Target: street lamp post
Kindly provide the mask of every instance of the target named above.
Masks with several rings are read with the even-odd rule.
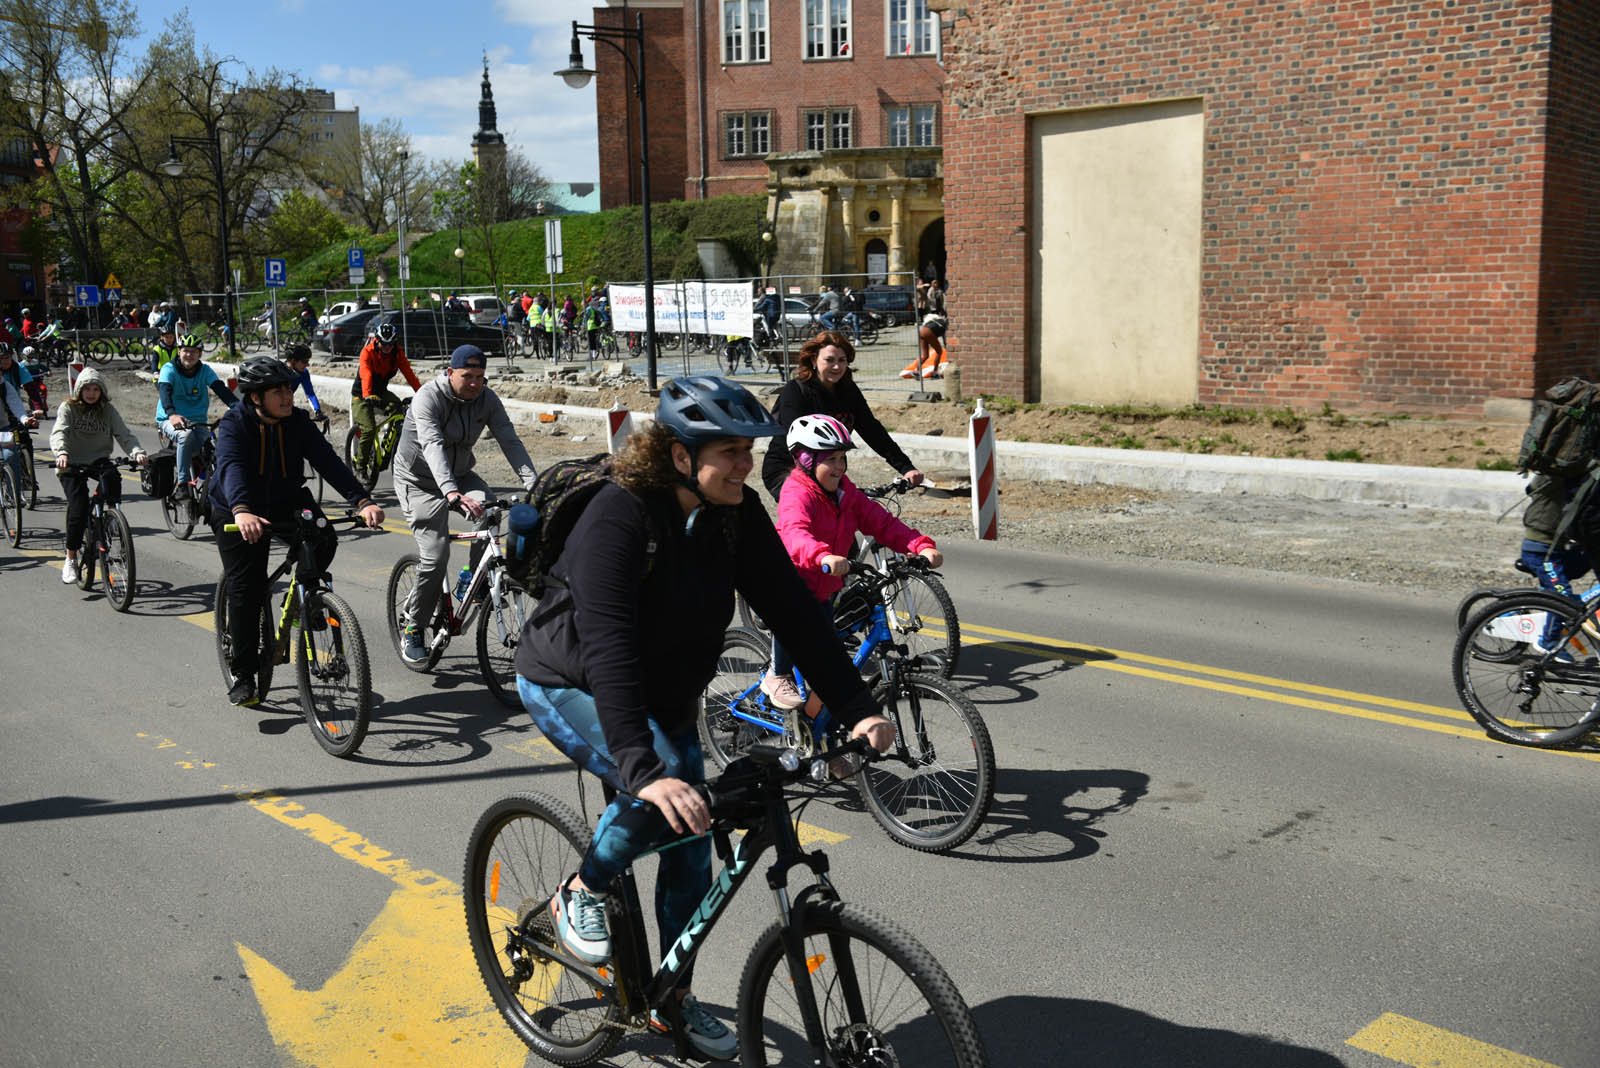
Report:
[[[220,240],[224,274],[223,281],[230,361],[237,363],[237,350],[234,290],[227,277],[230,261],[225,182],[223,172],[220,133],[214,128],[207,137],[194,137],[169,135],[169,158],[159,166],[165,174],[175,178],[181,176],[185,167],[176,150],[179,145],[204,149],[212,166],[217,188],[219,212]]]
[[[644,19],[642,13],[636,15],[635,27],[610,27],[572,23],[571,51],[568,68],[555,72],[570,87],[581,90],[596,73],[584,67],[579,38],[606,43],[622,56],[633,79],[633,91],[639,102],[640,122],[640,167],[643,220],[645,339],[647,358],[647,386],[651,393],[658,391],[654,298],[653,255],[651,225],[651,207],[644,60]],[[637,62],[618,42],[635,42]]]
[[[458,196],[456,207],[456,212],[458,227],[458,240],[454,255],[458,262],[458,278],[457,297],[464,293],[464,247],[462,223],[462,197]],[[470,178],[464,180],[465,192],[464,197],[470,200],[472,182]]]

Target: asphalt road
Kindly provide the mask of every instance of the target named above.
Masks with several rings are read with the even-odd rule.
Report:
[[[984,829],[954,856],[922,856],[894,845],[853,806],[814,804],[803,816],[825,838],[842,894],[899,918],[943,961],[974,1010],[994,1064],[1360,1066],[1600,1065],[1592,992],[1600,986],[1600,929],[1585,902],[1600,859],[1600,824],[1590,807],[1598,753],[1548,753],[1490,744],[1457,707],[1448,680],[1452,601],[1238,570],[1056,556],[954,544],[946,572],[968,635],[960,676],[991,727],[1000,765],[996,804]],[[468,641],[458,638],[434,677],[403,671],[381,627],[387,569],[410,542],[402,533],[345,537],[333,571],[366,627],[379,701],[373,729],[355,760],[328,758],[308,736],[286,668],[267,707],[241,711],[225,705],[208,621],[218,561],[209,541],[175,542],[153,503],[132,492],[127,510],[138,534],[139,596],[126,617],[59,581],[60,501],[29,517],[25,555],[0,547],[0,716],[8,741],[0,762],[0,940],[6,965],[0,1008],[0,1065],[511,1065],[526,1057],[482,992],[466,946],[457,889],[467,835],[478,813],[497,796],[531,787],[578,801],[576,782],[525,719],[486,697]],[[752,881],[700,959],[697,990],[727,1018],[749,943],[771,917],[770,898]],[[665,1044],[630,1038],[611,1065],[665,1061]]]

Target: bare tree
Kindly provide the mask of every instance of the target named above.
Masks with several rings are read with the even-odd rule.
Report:
[[[387,118],[374,123],[363,123],[358,140],[327,160],[312,167],[313,175],[331,200],[349,218],[374,234],[388,229],[397,221],[403,201],[409,227],[425,226],[430,214],[427,161],[412,152],[410,137],[398,120]]]
[[[504,197],[502,203],[505,219],[525,219],[541,214],[540,205],[551,198],[553,185],[540,169],[519,149],[507,152],[504,169]]]

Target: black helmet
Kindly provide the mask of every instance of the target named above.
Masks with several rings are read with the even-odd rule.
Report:
[[[283,350],[283,360],[288,361],[302,360],[309,362],[313,356],[310,347],[303,343],[292,343]]]
[[[375,332],[375,335],[378,341],[383,344],[391,344],[395,342],[397,335],[396,328],[392,322],[385,322],[378,326]]]
[[[298,375],[282,361],[273,356],[262,355],[248,358],[239,366],[237,378],[240,391],[246,394],[262,391],[278,386],[287,385],[292,387],[298,383]]]
[[[693,452],[706,442],[733,437],[761,438],[777,436],[783,432],[776,420],[747,389],[724,379],[708,376],[690,376],[673,379],[662,386],[656,415],[657,421],[669,428],[677,439]]]

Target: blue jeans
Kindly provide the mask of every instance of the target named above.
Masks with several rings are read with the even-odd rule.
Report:
[[[168,422],[164,421],[157,426],[163,438],[176,444],[175,480],[179,483],[192,480],[194,476],[193,463],[195,457],[204,443],[211,435],[211,431],[202,424],[192,424],[187,428],[175,431],[170,428]]]
[[[678,837],[655,806],[622,792],[619,772],[609,753],[592,695],[576,688],[542,687],[518,675],[518,692],[534,723],[557,749],[619,791],[598,821],[591,843],[577,871],[583,881],[593,892],[610,892],[616,876],[649,850]],[[671,948],[711,884],[711,843],[705,836],[661,852],[655,901],[662,955]],[[666,766],[666,776],[692,783],[704,782],[704,760],[693,725],[677,738],[668,737],[652,719],[650,723],[654,750]],[[692,968],[685,973],[679,987],[687,990]]]

